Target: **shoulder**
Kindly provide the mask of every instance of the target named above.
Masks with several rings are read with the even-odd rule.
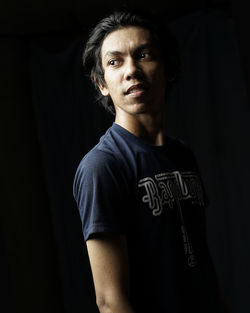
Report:
[[[84,156],[79,165],[79,168],[85,168],[89,170],[95,169],[94,170],[100,169],[111,164],[116,164],[118,161],[115,155],[106,151],[101,150],[97,147],[95,147]]]
[[[167,142],[172,142],[172,143],[183,147],[187,147],[187,144],[183,139],[179,138],[181,137],[168,135],[166,136]]]
[[[177,161],[182,164],[184,164],[192,166],[197,169],[197,161],[193,150],[191,146],[187,142],[183,140],[178,137],[168,136],[167,139],[167,147],[170,155]]]
[[[188,152],[192,152],[192,150],[189,144],[182,139],[176,136],[167,136],[166,140],[168,145],[172,147],[171,148],[184,151]]]
[[[90,176],[95,177],[103,175],[108,172],[114,171],[114,169],[120,168],[121,165],[118,158],[113,154],[98,149],[98,147],[95,147],[85,155],[79,164],[77,168],[75,176],[75,180],[79,178],[79,176],[83,176],[88,177]]]
[[[86,170],[86,171],[97,170],[107,167],[112,164],[114,167],[118,162],[119,164],[119,155],[116,142],[114,142],[113,135],[112,127],[110,127],[106,132],[100,139],[98,143],[83,157],[79,164],[77,171]]]
[[[104,185],[108,184],[111,185],[115,183],[117,184],[125,179],[125,173],[123,165],[121,161],[115,154],[100,150],[97,145],[84,156],[78,166],[75,174],[73,186],[74,186],[74,194],[78,190],[83,186],[94,185],[100,184]]]

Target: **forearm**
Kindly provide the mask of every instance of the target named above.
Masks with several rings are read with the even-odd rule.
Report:
[[[127,240],[125,235],[118,236],[111,233],[106,233],[87,241],[87,247],[91,265],[95,288],[96,300],[100,313],[135,313],[130,302],[129,292],[130,278],[130,274],[128,257],[127,246]]]
[[[99,301],[97,303],[100,313],[136,313],[129,302],[127,301]]]

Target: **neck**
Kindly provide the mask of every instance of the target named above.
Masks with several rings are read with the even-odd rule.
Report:
[[[121,126],[136,136],[148,143],[154,145],[160,146],[164,144],[164,136],[165,138],[164,129],[164,115],[162,111],[161,114],[152,115],[148,114],[129,115],[131,116],[120,114],[116,114],[115,123]]]

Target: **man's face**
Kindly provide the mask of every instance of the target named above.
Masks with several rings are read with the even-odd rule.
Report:
[[[115,107],[116,115],[122,112],[126,114],[153,113],[162,111],[165,98],[165,77],[164,64],[160,53],[152,39],[149,31],[140,27],[131,26],[113,31],[104,39],[101,51],[101,57],[104,74],[105,86],[98,85],[103,95],[111,97]]]

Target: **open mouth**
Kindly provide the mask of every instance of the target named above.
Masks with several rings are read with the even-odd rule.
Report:
[[[128,95],[133,97],[137,97],[142,95],[148,90],[148,86],[145,84],[140,83],[140,84],[133,85],[130,87],[128,89],[125,93],[125,95]]]

